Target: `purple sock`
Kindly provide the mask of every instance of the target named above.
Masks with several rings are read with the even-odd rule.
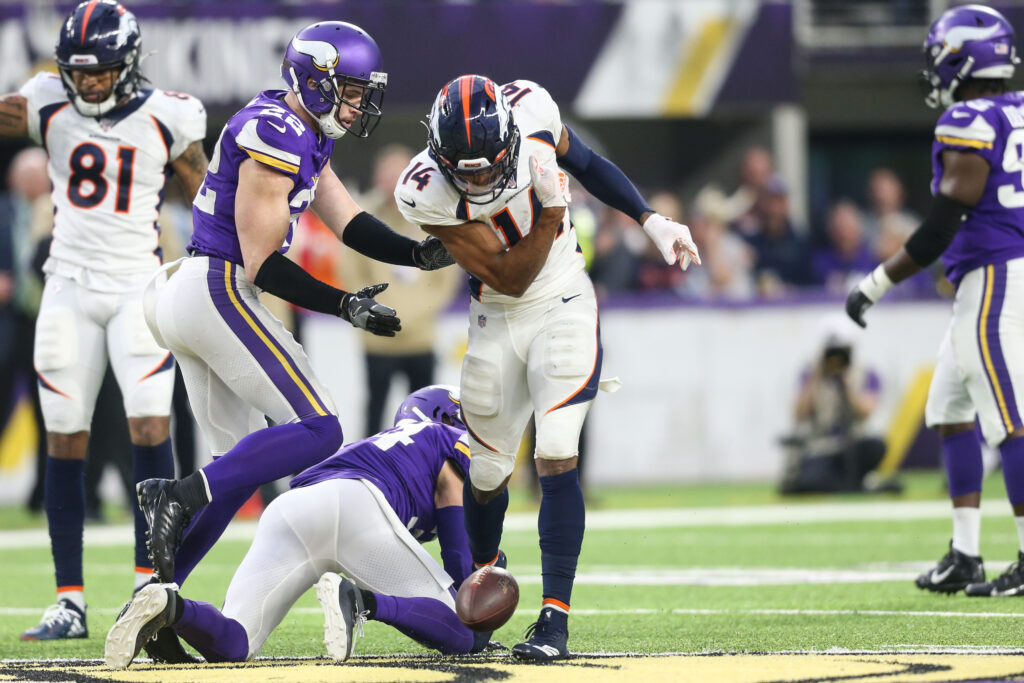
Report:
[[[184,599],[184,608],[181,616],[174,626],[175,631],[199,652],[209,662],[240,662],[247,660],[249,647],[247,633],[240,623],[233,619],[226,617],[215,607],[209,603]]]
[[[1024,438],[1009,438],[1002,443],[999,448],[1002,459],[1003,474],[1008,498],[1012,505],[1018,505],[1024,502]]]
[[[175,582],[180,588],[195,567],[220,537],[237,512],[259,487],[253,487],[232,492],[221,496],[202,508],[196,515],[184,534],[182,542],[175,555]]]
[[[243,438],[235,447],[202,469],[208,483],[212,499],[240,489],[248,490],[300,471],[320,462],[333,454],[342,443],[343,437],[341,427],[337,417],[332,415],[304,419],[296,423],[284,424],[259,430]]]
[[[585,507],[576,467],[562,474],[539,477],[542,493],[538,522],[541,552],[543,597],[555,599],[569,606],[578,557],[581,549],[585,526]]]
[[[981,491],[982,486],[983,466],[980,440],[976,430],[973,429],[942,438],[943,452],[949,487],[949,494],[951,498]]]
[[[440,601],[430,598],[403,598],[379,594],[374,594],[377,602],[375,620],[391,625],[404,634],[423,645],[447,655],[472,653],[477,639],[476,634],[460,622],[454,611]]]

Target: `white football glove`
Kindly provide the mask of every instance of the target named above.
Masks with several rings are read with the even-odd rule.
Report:
[[[542,207],[566,207],[571,198],[569,190],[567,174],[554,163],[543,167],[536,156],[530,156],[530,172],[533,187]]]
[[[678,261],[681,268],[685,271],[691,262],[701,265],[699,254],[688,227],[669,218],[655,213],[650,216],[643,224],[643,229],[650,238],[659,249],[667,264],[674,264]]]

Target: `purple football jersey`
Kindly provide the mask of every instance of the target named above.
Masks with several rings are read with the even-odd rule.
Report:
[[[291,488],[305,487],[334,478],[351,479],[364,479],[372,483],[382,492],[400,520],[420,543],[432,540],[436,534],[434,498],[435,485],[440,471],[446,461],[451,459],[464,476],[469,470],[468,448],[462,431],[440,423],[404,421],[395,427],[364,440],[347,445],[328,459],[298,474],[290,483]]]
[[[218,139],[204,182],[193,203],[193,234],[188,249],[189,253],[214,256],[239,264],[243,264],[235,222],[235,199],[241,162],[250,158],[281,172],[293,180],[294,185],[289,195],[291,223],[281,252],[287,251],[298,217],[313,200],[320,174],[330,158],[335,141],[325,136],[320,136],[306,125],[284,102],[285,90],[268,90],[262,92],[229,120]]]
[[[973,99],[955,104],[943,113],[936,126],[932,150],[933,179],[931,189],[936,194],[944,172],[941,156],[944,150],[970,151],[979,154],[989,163],[990,171],[982,198],[972,210],[942,257],[948,279],[956,285],[970,271],[982,266],[1001,263],[1024,256],[1024,133],[1024,92],[1012,92],[997,96]]]

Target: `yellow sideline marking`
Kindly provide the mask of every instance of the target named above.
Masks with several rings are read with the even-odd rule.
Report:
[[[887,451],[877,469],[883,475],[895,473],[900,467],[922,426],[927,398],[934,368],[927,368],[916,372],[909,388],[905,391],[895,415],[891,422],[886,439]]]
[[[23,397],[14,408],[5,428],[0,435],[0,471],[17,469],[27,459],[35,454],[39,433],[30,401]]]
[[[837,654],[697,655],[580,657],[546,666],[516,663],[507,656],[463,657],[354,658],[337,665],[325,660],[290,660],[260,661],[236,665],[207,665],[177,666],[137,663],[125,671],[111,671],[100,665],[70,665],[66,662],[0,663],[0,677],[32,671],[32,680],[49,673],[88,676],[95,680],[148,683],[176,683],[199,680],[217,682],[284,681],[323,682],[343,680],[356,683],[384,681],[533,681],[558,683],[643,681],[760,683],[767,681],[805,681],[826,675],[829,679],[857,683],[933,682],[970,679],[1005,679],[1024,676],[1024,658],[1018,655]]]

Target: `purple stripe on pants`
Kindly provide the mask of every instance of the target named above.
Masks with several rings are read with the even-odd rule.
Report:
[[[225,281],[227,269],[240,267],[209,256],[208,285],[212,300],[220,315],[235,335],[257,361],[277,389],[281,392],[300,419],[329,414],[310,383],[302,374],[294,361],[243,300],[234,281],[233,274],[228,276],[237,306],[231,299]],[[257,333],[243,315],[243,311],[285,361],[287,368],[268,345]],[[313,398],[312,403],[303,391],[303,385]],[[298,381],[288,372],[289,367]]]
[[[1010,424],[1004,424],[1008,432],[1011,432],[1022,425],[1014,394],[1013,387],[1000,342],[999,327],[1001,311],[1005,297],[1007,277],[1007,267],[1004,263],[991,266],[992,292],[988,313],[983,329],[986,336],[994,379],[1000,391],[1009,416]],[[990,384],[994,380],[990,375]],[[999,404],[997,396],[997,408]]]

